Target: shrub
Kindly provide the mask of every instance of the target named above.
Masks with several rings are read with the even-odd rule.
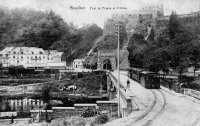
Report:
[[[78,73],[78,78],[83,78],[83,73]]]
[[[178,76],[180,83],[190,83],[190,82],[194,81],[195,78],[192,76],[180,75],[182,76]]]
[[[88,109],[82,113],[81,117],[88,118],[88,117],[92,117],[96,115],[97,115],[96,109],[95,111],[91,109]]]
[[[104,123],[108,122],[108,120],[109,120],[107,115],[103,114],[98,116],[95,118],[95,124],[106,124]]]
[[[200,85],[195,83],[190,83],[192,84],[189,84],[187,88],[194,89],[194,90],[198,90],[199,92],[200,88]]]
[[[85,126],[86,124],[86,122],[84,118],[78,117],[73,117],[72,120],[72,125],[75,126]]]

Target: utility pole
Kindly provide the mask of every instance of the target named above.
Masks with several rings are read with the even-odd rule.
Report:
[[[117,68],[118,80],[117,78],[118,82],[117,80],[118,90],[118,118],[120,118],[120,73],[119,69],[120,69],[119,63],[120,51],[120,26],[122,25],[118,20],[117,27],[117,36],[118,40],[117,55]]]
[[[199,14],[200,12],[200,2],[199,4]]]
[[[99,57],[100,59],[99,53],[99,49],[97,53],[98,55],[98,59],[97,66],[97,70],[100,70],[100,61]]]
[[[120,79],[119,66],[119,61],[120,49],[119,51],[120,42],[119,37],[120,39],[119,34],[120,34],[119,31],[119,25],[120,25],[118,21],[118,47],[117,52],[118,50],[118,56],[117,61],[118,59],[117,63],[117,67],[118,79],[118,116],[120,119]]]

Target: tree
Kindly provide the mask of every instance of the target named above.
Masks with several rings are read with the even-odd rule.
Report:
[[[171,67],[177,70],[178,70],[179,74],[181,75],[184,70],[185,70],[190,66],[191,62],[191,50],[193,50],[193,46],[192,48],[187,48],[189,47],[193,44],[193,40],[197,39],[196,38],[193,34],[189,32],[185,29],[183,29],[183,27],[181,32],[177,32],[175,37],[172,41],[172,44],[170,45],[171,49],[171,54],[172,60],[170,66],[171,64]],[[192,55],[194,56],[193,53]]]
[[[194,78],[195,76],[195,72],[200,66],[199,64],[200,60],[200,43],[197,41],[192,41],[192,43],[188,46],[187,50],[188,49],[189,54],[190,66],[194,68]]]
[[[155,38],[154,30],[155,29],[151,28],[148,38],[148,41],[155,42],[154,36]]]
[[[67,23],[64,22],[62,18],[58,15],[57,15],[51,10],[44,18],[37,22],[35,22],[24,30],[23,35],[24,39],[26,40],[25,44],[28,46],[32,46],[35,45],[46,50],[50,48],[54,42],[56,42],[62,39],[64,35],[70,32],[70,29]]]
[[[157,72],[161,70],[166,73],[168,73],[169,63],[168,61],[170,60],[170,56],[168,55],[170,55],[168,51],[168,48],[159,48],[155,46],[152,46],[152,47],[147,50],[149,51],[146,51],[146,54],[144,58],[145,61],[144,62],[145,68],[149,69],[150,71]]]
[[[197,36],[181,25],[180,20],[175,12],[172,12],[167,28],[163,30],[155,41],[153,39],[154,33],[150,34],[149,35],[150,39],[146,41],[144,39],[143,34],[134,34],[130,39],[128,45],[130,66],[133,67],[145,68],[150,70],[153,71],[157,72],[161,70],[167,73],[169,70],[169,68],[171,68],[176,71],[177,71],[181,76],[183,72],[187,70],[187,68],[192,66],[196,69],[194,69],[194,73],[195,75],[195,70],[199,67],[200,57],[200,43],[196,40],[198,40],[198,36]]]
[[[0,49],[4,48],[7,46],[20,46],[37,47],[42,48],[45,50],[53,49],[54,50],[63,51],[62,60],[79,58],[83,58],[92,47],[95,40],[103,34],[103,30],[95,24],[87,25],[85,27],[79,28],[71,22],[69,23],[65,22],[62,18],[53,11],[41,12],[43,11],[37,11],[30,9],[11,9],[0,7]]]
[[[191,62],[189,58],[190,54],[189,53],[188,46],[191,44],[195,37],[182,26],[180,25],[178,17],[175,12],[172,12],[167,29],[159,36],[157,41],[156,44],[159,48],[165,49],[167,51],[165,51],[168,58],[166,59],[168,64],[165,64],[169,67],[172,68],[177,71],[178,71],[180,75],[189,67],[190,63]],[[163,55],[164,57],[166,56],[164,55]]]
[[[145,55],[148,45],[148,44],[144,39],[143,35],[141,34],[132,34],[134,35],[130,38],[127,49],[128,49],[129,53],[128,58],[130,65],[130,67],[143,68],[144,68],[144,59]]]
[[[168,27],[169,32],[170,40],[173,40],[175,37],[176,33],[180,32],[181,28],[180,30],[180,25],[178,15],[177,16],[176,12],[173,11],[170,16]]]

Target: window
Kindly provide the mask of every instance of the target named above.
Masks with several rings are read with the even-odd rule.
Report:
[[[43,59],[45,59],[45,56],[43,56]]]
[[[12,57],[15,58],[15,56]]]
[[[34,52],[31,53],[34,54]]]
[[[16,54],[16,52],[13,53]]]
[[[23,56],[21,56],[21,59],[23,59]]]
[[[20,53],[23,54],[23,52]]]
[[[39,54],[43,54],[40,50]]]

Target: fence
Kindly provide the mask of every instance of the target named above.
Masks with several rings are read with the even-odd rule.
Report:
[[[184,94],[187,95],[194,97],[198,99],[200,99],[200,92],[192,89],[185,88],[184,90]]]

